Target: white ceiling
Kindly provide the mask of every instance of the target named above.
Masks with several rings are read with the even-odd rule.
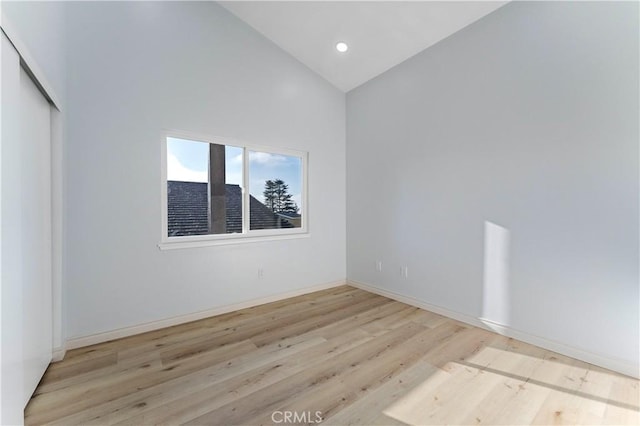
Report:
[[[384,1],[221,1],[220,4],[340,89],[347,92],[479,19],[508,2],[504,1]],[[349,50],[342,54],[336,51],[335,46],[338,41],[345,41],[349,46]]]

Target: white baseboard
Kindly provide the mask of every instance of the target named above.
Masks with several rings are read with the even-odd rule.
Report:
[[[66,353],[66,348],[64,347],[57,347],[59,348],[54,348],[52,351],[52,362],[58,362],[63,360]]]
[[[347,283],[344,281],[336,281],[295,290],[288,292],[215,308],[138,325],[71,339],[67,340],[66,345],[66,351],[109,341],[177,325],[202,319],[260,305],[340,286]]]
[[[635,378],[640,378],[639,365],[620,359],[598,354],[559,342],[551,340],[524,332],[486,319],[481,319],[487,329],[502,335],[509,337],[549,350],[598,366]]]
[[[454,311],[410,297],[402,295],[360,282],[348,280],[348,285],[367,291],[432,312],[478,327],[552,351],[635,378],[640,378],[640,365],[628,361],[599,354],[534,335],[517,329],[485,319],[475,317]]]

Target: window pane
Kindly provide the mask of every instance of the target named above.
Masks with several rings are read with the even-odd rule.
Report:
[[[168,137],[167,142],[167,185],[168,237],[178,236],[237,233],[242,232],[242,148]]]
[[[302,192],[303,188],[302,171],[302,159],[298,157],[254,151],[249,151],[250,199],[250,230],[268,229],[297,228],[302,227]]]

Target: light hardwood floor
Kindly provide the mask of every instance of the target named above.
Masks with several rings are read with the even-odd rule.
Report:
[[[334,425],[358,424],[375,425],[417,424],[640,424],[638,380],[634,379],[480,329],[364,291],[344,286],[72,351],[60,362],[50,366],[26,409],[26,424],[86,425],[91,424],[195,424],[206,425],[271,424],[282,421],[288,410],[309,423],[317,422],[316,411],[323,419],[321,424]]]

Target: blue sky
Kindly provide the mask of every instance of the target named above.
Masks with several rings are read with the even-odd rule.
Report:
[[[281,178],[289,186],[289,191],[300,208],[301,207],[302,161],[297,157],[261,152],[247,151],[249,156],[250,192],[258,200],[263,201],[263,194],[265,180]],[[175,138],[167,138],[167,180],[174,180],[196,182],[208,182],[208,144],[204,143]],[[226,145],[226,183],[242,185],[242,148]]]

